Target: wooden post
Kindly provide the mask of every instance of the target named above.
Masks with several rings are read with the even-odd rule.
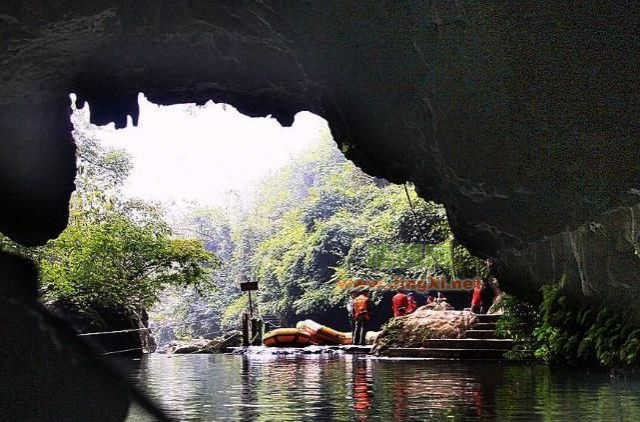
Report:
[[[264,332],[264,325],[262,321],[257,318],[251,318],[251,345],[258,346],[262,345],[262,340]]]
[[[246,347],[247,345],[248,347],[250,342],[249,333],[249,317],[248,315],[245,311],[242,315],[242,345]]]
[[[260,345],[262,340],[262,335],[258,335],[259,325],[253,315],[253,304],[251,290],[258,290],[258,283],[254,281],[255,282],[244,282],[240,283],[241,291],[244,291],[248,292],[249,308],[249,313],[243,313],[242,330],[243,328],[243,345],[247,346],[251,344]]]
[[[250,320],[251,330],[250,329],[251,334],[251,338],[250,341],[251,345],[256,345],[257,334],[257,330],[258,326],[256,319],[252,317]]]

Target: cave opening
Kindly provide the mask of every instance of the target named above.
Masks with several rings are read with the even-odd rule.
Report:
[[[102,316],[103,326],[83,317],[75,327],[83,332],[121,330],[150,325],[154,338],[142,338],[133,332],[129,338],[99,337],[99,346],[109,353],[125,350],[165,350],[178,340],[215,337],[238,328],[239,317],[247,309],[246,297],[238,288],[241,281],[258,280],[263,290],[256,295],[257,313],[276,326],[293,326],[302,319],[319,320],[341,331],[350,330],[345,305],[349,289],[344,287],[357,277],[370,285],[400,277],[408,281],[394,287],[374,287],[376,306],[371,328],[376,331],[393,315],[391,300],[396,289],[416,290],[420,306],[440,291],[457,310],[469,307],[469,288],[415,284],[428,276],[445,276],[451,279],[473,279],[485,275],[484,263],[455,241],[442,206],[420,199],[411,187],[403,187],[366,174],[346,159],[331,137],[326,121],[310,113],[298,113],[291,127],[285,128],[272,118],[248,118],[229,105],[212,103],[159,106],[139,93],[136,121],[129,115],[127,128],[92,125],[90,105],[83,108],[72,107],[73,132],[78,148],[77,190],[72,197],[70,227],[53,244],[65,249],[70,233],[108,243],[99,233],[84,232],[75,228],[110,219],[109,213],[116,209],[127,220],[148,225],[154,230],[167,230],[173,238],[198,239],[219,261],[220,268],[207,277],[211,292],[199,285],[180,285],[147,286],[153,293],[134,289],[119,298],[102,289],[108,300],[96,300],[96,289],[87,293],[87,286],[75,286],[66,290],[69,280],[51,278],[44,283],[44,302],[64,304],[62,314],[74,320],[73,314],[85,305]],[[124,231],[110,234],[123,237],[114,250],[127,247],[131,234]],[[382,229],[368,229],[370,218]],[[149,256],[125,256],[132,262]],[[97,278],[94,282],[109,285],[110,280]],[[109,307],[134,309],[129,314]],[[290,260],[282,269],[273,263]],[[112,287],[128,291],[125,284]],[[376,253],[389,256],[371,258]],[[372,264],[372,259],[388,260]],[[105,259],[108,266],[118,265]]]
[[[630,370],[640,363],[640,257],[639,73],[638,2],[611,2],[595,8],[569,3],[531,1],[516,5],[486,2],[210,2],[79,2],[1,2],[0,16],[0,232],[20,244],[41,247],[28,253],[49,281],[73,274],[61,284],[49,282],[40,289],[42,299],[64,292],[84,299],[80,306],[102,298],[135,300],[149,309],[152,290],[101,289],[93,274],[108,274],[111,281],[121,276],[108,257],[138,265],[149,259],[131,259],[130,250],[163,251],[176,259],[165,275],[190,285],[205,274],[189,262],[210,260],[208,269],[223,268],[197,246],[230,230],[238,255],[233,267],[266,280],[265,300],[289,325],[304,316],[317,318],[325,301],[344,311],[336,296],[315,281],[334,277],[320,271],[325,267],[341,278],[388,274],[384,253],[374,275],[368,272],[366,247],[402,240],[410,244],[430,233],[418,234],[401,185],[408,181],[420,218],[437,219],[443,209],[418,202],[417,196],[443,204],[455,242],[446,250],[430,249],[436,257],[460,246],[497,263],[499,281],[511,296],[512,326],[526,326],[523,349],[549,362]],[[106,151],[95,142],[77,172],[68,98],[75,91],[78,104],[90,103],[94,123],[122,128],[140,120],[139,91],[158,105],[228,103],[252,118],[270,115],[288,127],[300,110],[307,110],[326,119],[340,151],[366,173],[381,179],[362,179],[363,197],[376,199],[375,189],[397,190],[393,201],[358,202],[360,175],[326,177],[328,187],[310,190],[310,201],[295,203],[280,216],[271,213],[280,199],[296,191],[274,188],[257,203],[252,224],[208,227],[206,217],[186,228],[200,232],[203,241],[194,243],[158,219],[158,209],[147,201],[122,200],[114,191],[154,192],[122,182],[124,175],[136,173],[126,155]],[[226,366],[200,360],[190,368],[189,376],[205,373],[200,386],[210,385],[211,373],[262,375],[260,388],[234,381],[219,388],[242,386],[240,396],[218,396],[218,385],[202,394],[243,410],[231,415],[208,413],[209,401],[198,402],[200,419],[287,419],[289,407],[317,419],[416,418],[485,416],[490,419],[541,418],[552,408],[552,419],[638,419],[637,383],[611,385],[607,376],[537,366],[393,363],[347,357],[325,366],[281,366],[229,359]],[[129,400],[129,392],[38,299],[37,269],[27,260],[17,258],[23,247],[4,238],[0,257],[0,336],[3,340],[1,403],[6,419],[25,420],[124,420]],[[170,167],[155,180],[167,191],[187,195],[197,183],[172,183]],[[232,322],[246,303],[211,300],[216,312]],[[182,159],[182,151],[169,152],[146,148],[157,160]],[[246,239],[261,230],[272,235],[263,247]],[[172,373],[181,361],[176,359],[156,372]],[[250,252],[260,261],[258,274],[251,272]],[[434,394],[425,394],[434,379],[442,387]],[[269,406],[273,397],[282,399],[284,410]],[[334,263],[333,255],[343,256],[348,267]],[[41,246],[50,240],[67,251]],[[89,254],[73,245],[91,245]],[[553,398],[540,385],[552,385]],[[148,272],[141,264],[137,280]],[[176,387],[171,398],[183,397]],[[190,308],[177,304],[176,313]]]

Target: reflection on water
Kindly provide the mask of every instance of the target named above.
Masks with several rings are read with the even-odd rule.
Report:
[[[473,362],[377,359],[347,355],[339,356],[308,355],[295,357],[211,355],[149,355],[138,361],[116,361],[141,388],[161,403],[168,413],[179,420],[206,421],[398,421],[422,420],[541,421],[640,421],[640,379],[610,380],[606,374],[534,364],[508,364]],[[132,408],[128,422],[150,420],[140,409]]]

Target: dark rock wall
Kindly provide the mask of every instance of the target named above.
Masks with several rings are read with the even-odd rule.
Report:
[[[157,104],[213,101],[230,103],[251,116],[274,115],[282,124],[290,124],[296,112],[307,109],[327,118],[343,152],[367,171],[395,182],[414,181],[423,196],[444,202],[459,239],[480,254],[494,256],[507,249],[523,249],[539,239],[590,220],[617,205],[638,202],[638,87],[639,40],[635,35],[639,20],[636,2],[622,2],[580,7],[547,2],[464,4],[460,2],[355,3],[351,2],[213,2],[192,0],[119,3],[60,1],[45,5],[23,2],[2,5],[1,103],[0,186],[6,199],[0,229],[27,244],[45,240],[64,227],[66,200],[72,189],[73,166],[65,95],[75,91],[79,103],[90,102],[94,123],[125,126],[128,115],[137,121],[136,93],[143,92]]]
[[[78,333],[98,333],[113,332],[109,334],[101,334],[81,336],[101,354],[131,355],[139,356],[145,353],[153,353],[156,348],[156,343],[149,327],[148,314],[144,309],[135,312],[122,308],[114,308],[94,305],[81,310],[67,303],[59,301],[44,304],[46,310],[62,320]]]
[[[81,341],[63,321],[52,315],[37,302],[37,274],[33,265],[24,259],[0,253],[0,336],[2,343],[2,358],[0,366],[0,413],[5,421],[52,421],[75,420],[98,421],[121,421],[126,417],[131,397],[131,390],[125,382],[94,356],[88,345]]]
[[[502,271],[508,278],[521,281],[511,285],[511,290],[520,296],[534,298],[542,284],[557,281],[565,275],[572,290],[585,296],[607,298],[617,298],[628,296],[632,299],[640,297],[640,284],[638,280],[640,269],[640,206],[634,205],[613,210],[600,217],[573,230],[566,230],[534,244],[525,249],[504,256]]]

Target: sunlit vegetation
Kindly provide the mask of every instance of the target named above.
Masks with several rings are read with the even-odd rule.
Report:
[[[45,303],[58,303],[78,312],[89,312],[93,308],[110,308],[133,312],[150,307],[157,301],[159,293],[169,286],[182,285],[205,286],[209,281],[209,271],[219,265],[218,257],[206,250],[200,240],[175,237],[161,207],[144,201],[122,199],[120,190],[132,167],[131,160],[124,151],[104,147],[90,137],[80,121],[75,121],[79,128],[75,133],[78,149],[79,172],[76,182],[77,189],[71,200],[69,226],[59,237],[42,247],[24,248],[3,237],[0,241],[2,249],[29,256],[34,259],[39,266],[42,298]]]
[[[247,298],[238,291],[241,281],[257,281],[261,285],[255,301],[260,312],[290,324],[307,315],[329,313],[342,308],[346,293],[337,281],[350,278],[391,279],[394,275],[415,278],[437,275],[452,277],[474,277],[484,270],[484,264],[453,240],[443,207],[420,199],[411,187],[397,185],[366,175],[345,158],[326,132],[320,143],[259,183],[254,190],[255,198],[246,205],[241,199],[225,208],[193,207],[171,220],[160,205],[122,197],[122,185],[133,168],[129,156],[121,150],[106,148],[93,138],[81,121],[77,121],[78,164],[77,190],[72,197],[69,226],[60,237],[39,248],[25,249],[3,238],[3,248],[31,256],[40,268],[41,294],[45,303],[62,303],[81,312],[95,308],[119,308],[133,312],[154,307],[153,318],[159,324],[184,323],[171,331],[171,336],[185,337],[215,334],[238,326],[239,315],[247,309]],[[382,265],[370,260],[372,247],[406,244],[425,245],[418,260],[393,259]],[[436,252],[426,245],[439,245]]]
[[[440,205],[420,199],[411,188],[407,189],[413,205],[412,211],[404,187],[366,175],[345,158],[326,132],[319,144],[256,186],[254,201],[247,207],[229,207],[225,209],[194,208],[177,224],[184,233],[195,233],[224,261],[223,267],[212,275],[217,291],[205,299],[207,303],[193,302],[172,309],[157,307],[155,316],[159,318],[197,320],[203,313],[222,323],[194,329],[194,336],[203,330],[224,329],[238,325],[238,315],[247,308],[246,296],[239,293],[238,283],[242,281],[259,281],[260,288],[257,299],[261,313],[275,316],[291,324],[305,315],[323,313],[342,307],[347,293],[338,287],[338,280],[352,278],[388,279],[394,276],[423,277],[436,274],[461,277],[472,277],[484,272],[484,264],[455,242],[448,226],[444,210]],[[397,245],[401,244],[438,245],[446,252],[435,259],[426,252],[424,257],[407,265],[374,265],[369,258],[371,248],[376,245]]]

